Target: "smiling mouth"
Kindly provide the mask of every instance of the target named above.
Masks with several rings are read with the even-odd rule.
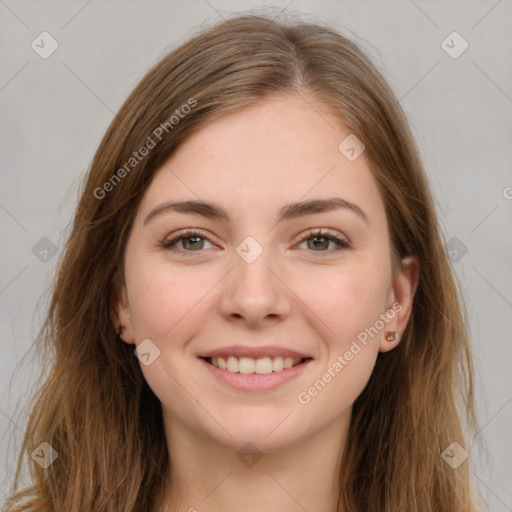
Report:
[[[254,374],[263,375],[282,372],[308,361],[313,358],[303,358],[283,357],[279,356],[275,357],[264,357],[256,359],[245,357],[240,357],[231,356],[227,357],[203,357],[201,358],[211,365],[231,373]]]

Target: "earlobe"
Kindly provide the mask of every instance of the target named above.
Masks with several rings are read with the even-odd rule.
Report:
[[[379,352],[388,352],[398,345],[409,322],[419,278],[419,265],[416,257],[410,256],[402,259],[400,268],[396,271],[390,292],[388,302],[388,307],[387,311],[393,311],[393,316],[386,326],[379,347]]]
[[[114,327],[120,339],[129,344],[133,344],[131,316],[127,297],[126,286],[118,269],[114,275],[111,283],[110,306],[110,317]]]

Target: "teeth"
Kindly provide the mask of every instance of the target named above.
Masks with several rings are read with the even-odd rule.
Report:
[[[272,370],[275,372],[281,371],[284,367],[284,362],[282,357],[277,357],[272,360]]]
[[[290,368],[301,362],[303,358],[281,357],[265,357],[256,359],[244,357],[239,358],[232,356],[226,358],[218,357],[210,358],[212,365],[224,370],[234,373],[251,374],[268,374]]]

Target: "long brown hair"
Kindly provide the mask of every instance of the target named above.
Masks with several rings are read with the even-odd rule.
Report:
[[[401,258],[412,254],[418,258],[420,274],[410,322],[397,349],[379,355],[369,382],[355,402],[342,467],[340,510],[363,512],[474,512],[468,460],[453,469],[441,455],[453,441],[465,449],[464,426],[475,429],[472,360],[464,311],[444,247],[428,183],[406,118],[392,91],[365,53],[354,43],[327,25],[298,20],[292,23],[247,13],[208,27],[167,55],[145,75],[117,113],[103,138],[84,181],[72,229],[60,261],[46,321],[37,338],[37,346],[49,368],[30,404],[30,414],[11,496],[5,511],[155,511],[167,481],[169,458],[164,437],[160,402],[146,383],[132,347],[120,341],[110,318],[112,279],[122,266],[125,242],[140,201],[154,173],[186,138],[223,114],[241,109],[273,93],[290,93],[322,100],[366,146],[365,157],[379,185],[386,208],[392,245]],[[45,470],[30,455],[44,441],[59,455]],[[32,484],[16,492],[25,456]],[[142,147],[150,147],[143,158],[132,160]]]

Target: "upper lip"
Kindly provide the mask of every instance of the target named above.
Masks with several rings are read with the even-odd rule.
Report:
[[[236,358],[244,357],[256,359],[268,356],[271,357],[289,357],[306,359],[312,357],[308,355],[291,349],[273,345],[260,346],[254,347],[238,345],[233,345],[211,350],[201,354],[199,357],[205,358],[210,357],[212,358],[221,357],[225,358],[231,356],[238,357]]]

